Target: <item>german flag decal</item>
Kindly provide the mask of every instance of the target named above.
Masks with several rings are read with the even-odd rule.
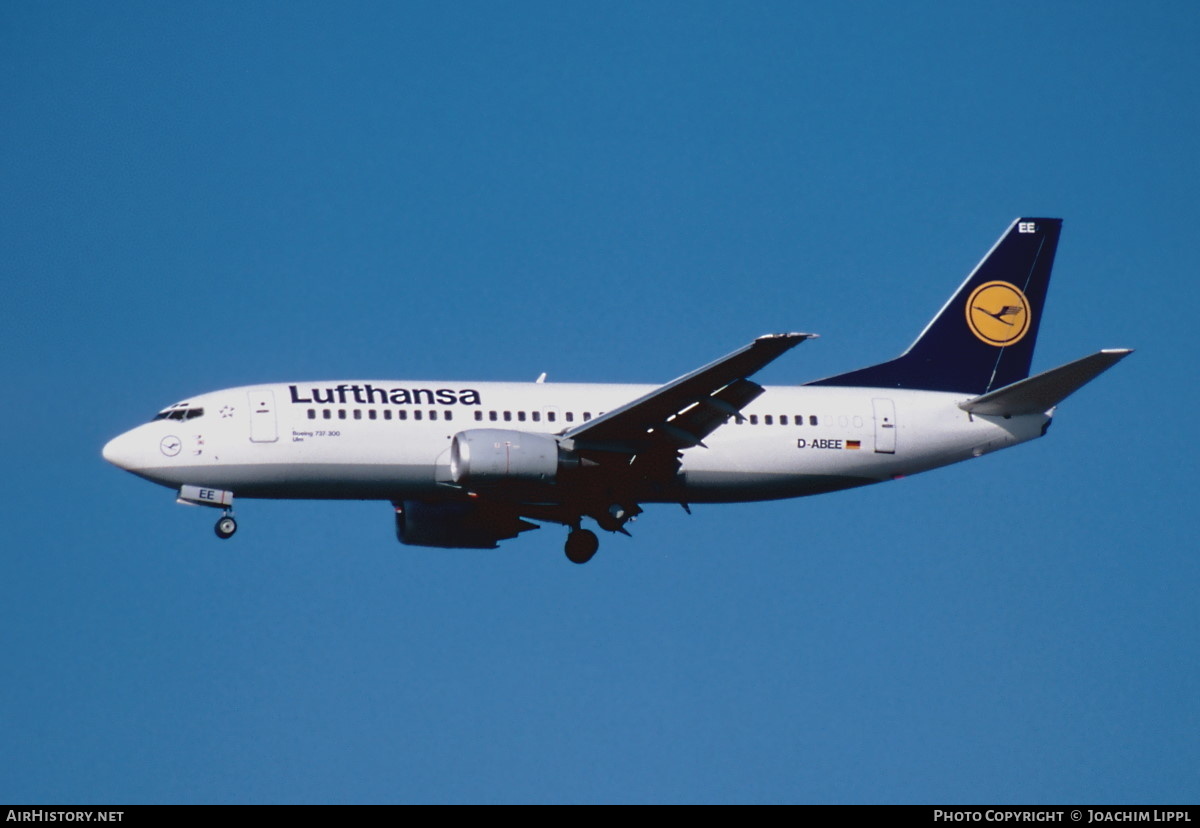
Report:
[[[847,440],[845,444],[846,449],[855,450],[860,449],[861,445],[861,441],[857,440]]]

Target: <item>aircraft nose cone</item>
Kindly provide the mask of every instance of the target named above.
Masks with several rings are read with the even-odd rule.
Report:
[[[133,453],[128,433],[119,436],[106,443],[102,450],[102,455],[105,460],[118,467],[127,470],[133,465]]]

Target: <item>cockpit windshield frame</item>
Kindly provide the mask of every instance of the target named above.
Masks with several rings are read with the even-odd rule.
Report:
[[[154,421],[167,419],[183,421],[197,418],[203,416],[204,412],[204,408],[197,406],[193,406],[187,403],[178,403],[162,410],[155,415],[153,419]]]

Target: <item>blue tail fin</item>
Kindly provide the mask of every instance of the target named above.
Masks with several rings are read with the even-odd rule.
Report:
[[[983,394],[1028,377],[1031,362],[1062,222],[1059,218],[1017,218],[910,347],[897,359],[807,384],[812,385],[918,389]]]

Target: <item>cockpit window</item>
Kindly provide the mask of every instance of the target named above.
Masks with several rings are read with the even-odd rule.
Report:
[[[205,410],[201,407],[195,407],[185,403],[181,403],[169,407],[157,413],[153,419],[158,420],[168,419],[181,421],[194,419],[203,415]]]

